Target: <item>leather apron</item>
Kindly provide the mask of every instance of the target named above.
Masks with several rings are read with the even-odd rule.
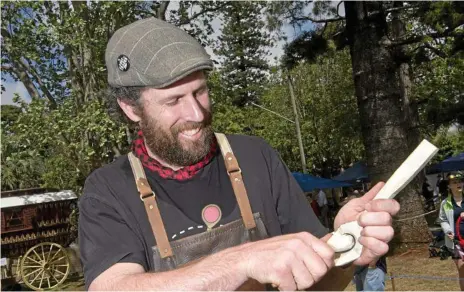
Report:
[[[156,246],[152,247],[153,252],[154,272],[169,271],[196,261],[204,257],[228,248],[248,242],[267,238],[268,234],[259,212],[253,214],[238,162],[231,149],[229,142],[224,134],[216,133],[216,137],[223,156],[240,212],[241,218],[216,228],[209,229],[204,232],[169,242],[157,203],[155,194],[149,185],[141,161],[130,152],[128,156],[141,200],[143,201],[156,242]],[[250,278],[237,290],[268,290],[270,286],[258,282]]]

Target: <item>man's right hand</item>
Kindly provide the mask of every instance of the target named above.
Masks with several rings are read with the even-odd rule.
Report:
[[[450,232],[450,233],[447,234],[447,235],[451,240],[454,239],[454,234]]]
[[[317,290],[325,290],[327,286],[339,291],[345,287],[352,275],[352,271],[348,269],[331,275],[330,283],[325,283],[325,279],[320,281],[331,269],[334,265],[334,252],[326,243],[330,235],[318,239],[307,232],[295,234],[290,234],[244,244],[220,251],[191,264],[170,271],[153,273],[145,271],[142,265],[134,263],[117,263],[107,269],[95,278],[90,285],[89,290],[101,291],[106,290],[161,290],[165,291],[172,290],[234,290],[240,287],[250,278],[265,284],[273,284],[281,290],[300,290],[321,285]],[[349,270],[349,275],[343,272]]]
[[[334,251],[323,240],[319,239],[308,233],[302,232],[303,233],[292,234],[281,236],[255,242],[248,243],[237,247],[236,251],[240,253],[242,262],[240,266],[246,277],[254,279],[262,283],[266,283],[273,284],[281,290],[289,290],[293,291],[307,289],[320,280],[334,265]]]

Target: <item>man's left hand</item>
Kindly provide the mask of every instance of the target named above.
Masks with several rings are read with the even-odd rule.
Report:
[[[363,246],[362,255],[353,263],[357,265],[367,265],[387,253],[389,249],[388,242],[393,238],[394,232],[392,226],[392,216],[398,213],[400,206],[398,202],[392,199],[383,199],[373,200],[376,195],[384,185],[384,183],[378,183],[368,192],[362,197],[351,200],[340,210],[335,219],[334,228],[336,231],[340,225],[353,221],[357,221],[360,226],[363,227],[359,241]]]

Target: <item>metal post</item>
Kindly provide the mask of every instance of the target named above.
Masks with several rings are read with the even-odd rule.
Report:
[[[392,285],[392,291],[396,291],[394,274],[391,272],[390,274]]]
[[[305,156],[302,139],[299,120],[298,115],[294,93],[293,83],[289,72],[287,72],[287,77],[289,86],[290,96],[292,104],[294,115],[294,120],[296,128],[297,137],[299,145],[300,155],[303,172],[303,173],[307,173]]]

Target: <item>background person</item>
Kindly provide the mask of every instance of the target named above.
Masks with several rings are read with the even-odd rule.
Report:
[[[463,248],[457,243],[456,226],[459,217],[464,217],[464,207],[462,203],[463,189],[463,176],[462,173],[454,174],[448,176],[449,197],[441,202],[439,217],[439,221],[445,235],[445,245],[451,252],[453,261],[454,261],[458,271],[458,275],[460,279],[464,279],[464,255]],[[464,235],[464,223],[459,226],[461,235]],[[460,285],[461,291],[464,291],[464,280],[460,280]]]
[[[430,185],[428,184],[426,180],[425,179],[422,185],[422,196],[424,197],[426,210],[428,211],[433,210],[435,210],[435,205],[433,199],[433,192],[429,189]]]
[[[323,225],[327,228],[329,228],[329,224],[328,215],[329,209],[327,197],[325,193],[322,189],[316,189],[317,197],[317,202],[320,210],[321,216],[321,221]]]
[[[439,195],[439,197],[440,203],[448,197],[448,180],[446,179],[449,175],[448,173],[448,175],[443,177],[440,174],[438,177],[437,184]]]
[[[317,202],[317,194],[313,194],[310,192],[309,191],[306,195],[308,199],[310,202],[311,207],[314,213],[318,218],[320,221],[320,217],[321,215],[319,206]]]
[[[356,287],[356,291],[385,291],[385,276],[387,272],[387,266],[386,259],[383,255],[379,260],[373,262],[366,266],[360,267],[356,267],[354,275],[354,280]]]

